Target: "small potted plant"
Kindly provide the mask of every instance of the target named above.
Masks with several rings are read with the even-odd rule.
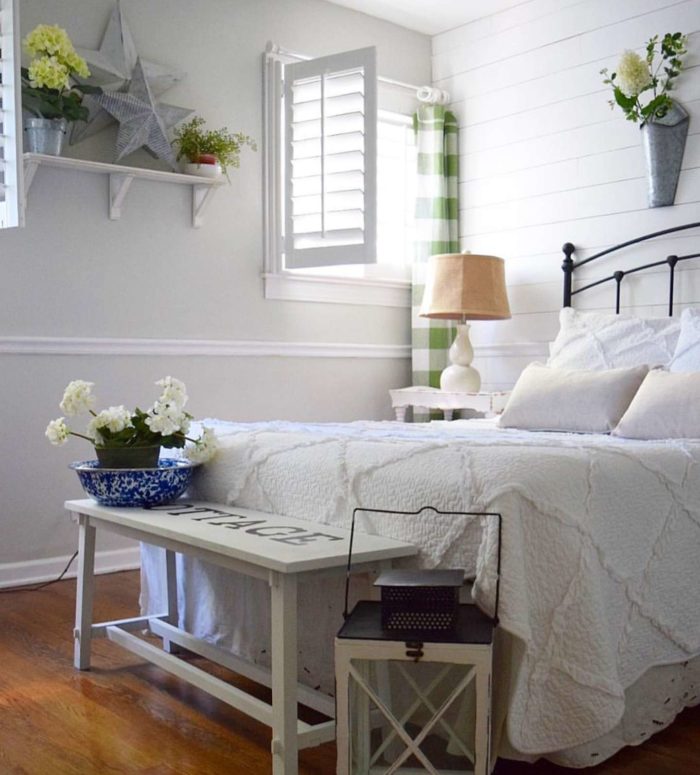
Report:
[[[58,26],[38,25],[25,38],[24,45],[28,53],[33,57],[28,67],[21,70],[23,108],[33,116],[24,120],[25,150],[31,152],[60,155],[68,123],[88,119],[88,110],[82,103],[83,93],[100,93],[100,87],[70,83],[75,76],[87,78],[90,72],[84,59],[77,54],[66,31]]]
[[[205,120],[198,115],[175,129],[173,143],[177,150],[177,160],[183,162],[183,171],[189,174],[201,175],[207,177],[218,177],[223,173],[228,177],[229,167],[239,168],[240,164],[240,153],[242,148],[247,145],[253,150],[257,150],[255,140],[242,133],[230,133],[226,127],[216,130],[208,130],[204,128]]]
[[[93,383],[75,379],[66,388],[59,408],[67,415],[73,416],[83,413],[91,415],[85,434],[70,430],[63,416],[50,422],[46,430],[46,436],[53,445],[64,444],[70,435],[85,439],[94,445],[100,466],[107,468],[157,468],[161,448],[184,448],[185,456],[194,463],[206,462],[216,452],[216,437],[210,429],[204,428],[200,439],[192,439],[187,435],[192,417],[184,408],[188,400],[185,384],[169,375],[156,383],[163,391],[147,412],[137,408],[132,412],[122,405],[94,412],[95,398],[92,393]]]

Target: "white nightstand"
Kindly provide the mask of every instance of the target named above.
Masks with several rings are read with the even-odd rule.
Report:
[[[445,420],[451,420],[454,410],[463,409],[469,409],[483,413],[488,417],[500,414],[505,408],[510,392],[489,392],[471,393],[449,392],[434,388],[422,386],[389,390],[397,421],[405,421],[406,409],[410,406],[428,409],[437,409],[443,411]]]

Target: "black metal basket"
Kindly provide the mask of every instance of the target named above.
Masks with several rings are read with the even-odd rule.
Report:
[[[381,574],[374,584],[381,589],[381,618],[382,628],[388,630],[404,630],[428,632],[442,632],[454,630],[456,626],[459,602],[459,591],[463,583],[463,570],[393,570]]]

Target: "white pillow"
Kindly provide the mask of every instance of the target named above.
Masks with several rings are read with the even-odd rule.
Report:
[[[556,369],[539,363],[533,363],[525,368],[514,387],[505,409],[499,419],[499,426],[529,430],[542,430],[593,433],[607,433],[616,427],[648,371],[646,366],[601,371]]]
[[[680,317],[681,323],[680,334],[673,357],[669,365],[669,371],[674,372],[691,372],[700,371],[700,309],[685,309]]]
[[[649,372],[613,434],[617,436],[638,439],[700,438],[700,372],[690,373],[673,373],[662,370],[654,370]]]
[[[559,368],[596,370],[629,367],[646,364],[650,366],[667,365],[673,354],[680,331],[680,321],[676,318],[652,318],[648,319],[605,313],[577,311],[571,308],[563,308],[560,313],[560,331],[552,344],[547,365]]]

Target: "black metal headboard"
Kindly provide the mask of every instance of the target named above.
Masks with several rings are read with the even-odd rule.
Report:
[[[616,313],[620,313],[620,301],[621,283],[625,276],[658,266],[669,265],[669,303],[668,312],[669,316],[673,316],[674,292],[674,282],[675,268],[678,262],[700,257],[700,253],[694,253],[682,256],[670,255],[663,259],[623,271],[619,270],[614,272],[610,275],[579,288],[573,289],[573,274],[576,269],[604,256],[611,254],[626,247],[640,243],[665,235],[700,227],[700,222],[695,222],[644,235],[608,248],[582,260],[576,261],[571,257],[575,251],[575,246],[568,242],[563,245],[562,249],[565,255],[562,268],[564,275],[563,307],[572,307],[572,297],[594,287],[610,282],[616,282]]]

